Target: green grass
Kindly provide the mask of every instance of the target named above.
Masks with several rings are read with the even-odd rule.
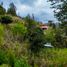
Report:
[[[47,48],[43,50],[40,54],[40,58],[44,60],[42,60],[45,66],[46,65],[49,67],[55,67],[53,66],[59,67],[63,67],[67,66],[67,49],[66,48],[62,49],[58,48]]]
[[[5,30],[4,32],[5,28],[4,25],[0,24],[0,45],[2,45],[4,41],[4,34]]]

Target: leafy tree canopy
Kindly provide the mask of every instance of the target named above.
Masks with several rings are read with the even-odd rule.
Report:
[[[3,7],[3,3],[1,3],[0,6],[0,15],[4,15],[6,12],[6,11]]]
[[[15,3],[10,3],[10,5],[8,6],[10,6],[7,11],[7,14],[9,14],[13,16],[16,16],[16,8],[14,4]]]

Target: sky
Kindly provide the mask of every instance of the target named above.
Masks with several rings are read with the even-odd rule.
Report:
[[[40,21],[44,23],[48,22],[50,20],[54,20],[52,21],[56,22],[56,18],[54,16],[53,9],[49,8],[51,7],[50,2],[47,2],[47,0],[0,0],[0,3],[3,2],[3,5],[6,10],[9,8],[9,4],[12,2],[15,4],[17,11],[16,11],[18,15],[21,15],[19,16],[24,17],[28,15],[29,13],[30,15],[34,14],[35,18],[35,20]]]

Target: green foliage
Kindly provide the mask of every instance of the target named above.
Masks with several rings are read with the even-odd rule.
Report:
[[[0,50],[0,65],[4,63],[7,63],[8,59],[7,61],[7,56],[5,51],[1,49]]]
[[[43,31],[38,27],[37,26],[37,22],[35,20],[31,19],[32,18],[28,15],[25,19],[26,23],[27,31],[28,29],[27,36],[30,43],[30,47],[31,53],[39,53],[39,52],[43,46],[45,42],[44,35]]]
[[[0,15],[3,15],[7,12],[6,11],[3,7],[4,6],[0,5]]]
[[[31,67],[28,63],[24,58],[19,58],[21,59],[16,59],[15,63],[15,67]]]
[[[7,11],[7,14],[9,14],[13,16],[16,16],[16,8],[14,4],[15,3],[10,3],[10,6]]]
[[[62,31],[58,30],[59,32],[57,32],[56,33],[54,42],[56,46],[57,43],[59,47],[60,44],[64,45],[61,47],[66,46],[67,48],[67,40],[66,42],[67,38],[67,0],[59,0],[61,1],[55,0],[48,0],[52,2],[52,5],[54,9],[55,7],[54,13],[55,11],[55,17],[60,21],[61,21],[60,27],[63,31],[61,32],[64,32],[60,34],[59,31],[60,32]],[[63,36],[63,34],[64,34],[64,35]],[[59,40],[58,41],[58,39],[59,39]]]
[[[52,28],[56,28],[56,27],[55,23],[54,23],[50,21],[49,20],[48,25],[52,27]]]
[[[11,67],[7,64],[3,64],[1,65],[0,66],[1,67]]]
[[[51,27],[49,27],[49,29],[44,31],[45,37],[46,42],[50,43],[51,42],[54,40],[55,32],[55,30]]]
[[[17,23],[13,25],[12,28],[13,33],[16,35],[18,34],[19,35],[24,35],[27,31],[26,32],[26,27],[21,23]]]
[[[64,33],[63,30],[58,28],[58,29],[55,30],[55,35],[53,41],[51,42],[55,47],[59,47],[62,48],[67,47],[67,40],[66,42],[67,38]]]
[[[29,39],[30,43],[31,43],[30,48],[33,53],[39,53],[39,52],[44,46],[45,41],[45,37],[43,31],[39,28],[35,28],[32,33]]]
[[[66,37],[67,35],[67,20],[66,22],[62,22],[60,25],[60,26],[64,31]]]
[[[22,24],[23,20],[21,18],[20,21],[18,17],[13,17],[5,15],[5,16],[3,15],[1,16],[0,17],[1,20],[0,21],[1,23],[5,23],[3,24],[0,24],[0,67],[32,67],[30,66],[39,67],[53,67],[51,66],[55,67],[53,66],[60,67],[65,67],[66,64],[67,66],[67,49],[62,49],[58,48],[60,49],[54,48],[56,49],[52,48],[50,49],[48,48],[42,49],[44,46],[45,42],[52,42],[50,43],[56,47],[59,47],[64,48],[62,47],[67,47],[67,39],[66,34],[67,36],[67,31],[66,22],[61,23],[61,28],[63,29],[58,28],[56,29],[54,24],[50,24],[50,25],[49,29],[44,31],[39,28],[38,26],[39,26],[37,22],[29,16],[28,15],[25,19],[24,17],[24,22],[26,22]],[[14,5],[15,4],[11,4],[9,9],[8,9],[7,13],[12,15],[15,16],[16,16],[16,9]],[[17,21],[12,21],[12,17],[15,20]],[[5,25],[7,26],[3,25],[6,24],[9,24],[9,25]],[[26,58],[21,58],[21,57],[25,57]],[[14,22],[16,23],[12,23],[10,22]],[[25,37],[26,39],[24,42]],[[31,53],[29,51],[30,49]],[[10,24],[9,23],[11,23],[11,24]]]
[[[58,20],[62,22],[66,21],[67,17],[67,0],[48,0],[52,2],[52,6],[55,10],[54,9],[55,16]]]
[[[11,28],[11,29],[15,38],[22,42],[23,42],[23,41],[25,38],[27,32],[27,28],[21,23],[18,23],[14,24]]]
[[[36,28],[37,24],[38,23],[34,20],[28,15],[29,16],[27,16],[24,18],[26,27],[27,27],[28,32],[29,30],[28,35],[30,35],[33,29]]]
[[[67,37],[66,37],[64,32],[63,29],[58,28],[54,29],[50,27],[49,28],[49,29],[45,31],[44,31],[46,42],[53,44],[52,45],[56,47],[63,48],[67,46],[67,40],[66,42],[67,38]]]
[[[44,63],[42,64],[44,67],[46,66],[46,67],[55,67],[56,66],[56,67],[64,67],[67,66],[67,60],[66,57],[67,55],[66,55],[67,49],[65,48],[64,49],[53,48],[51,49],[51,48],[45,48],[42,53],[40,53],[40,55],[41,57],[39,58],[44,59],[41,62]],[[44,64],[44,65],[43,64]]]
[[[62,32],[59,28],[58,30],[56,30],[54,39],[52,43],[53,44],[54,44],[56,48],[56,46],[59,47],[64,47],[66,45],[62,42],[64,42],[63,39]]]
[[[0,45],[2,45],[4,41],[4,27],[1,23],[0,25]]]
[[[13,53],[9,53],[8,58],[8,64],[12,67],[14,67],[15,62],[15,58]]]
[[[2,24],[8,24],[12,22],[12,18],[9,16],[5,15],[0,17],[2,18],[0,19]]]

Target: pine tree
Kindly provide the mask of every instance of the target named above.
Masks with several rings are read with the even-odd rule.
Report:
[[[4,15],[6,12],[6,11],[3,7],[3,1],[0,5],[0,15]]]
[[[16,16],[16,8],[14,4],[15,3],[10,3],[10,5],[8,6],[10,6],[7,11],[7,14],[9,14],[13,16]]]

